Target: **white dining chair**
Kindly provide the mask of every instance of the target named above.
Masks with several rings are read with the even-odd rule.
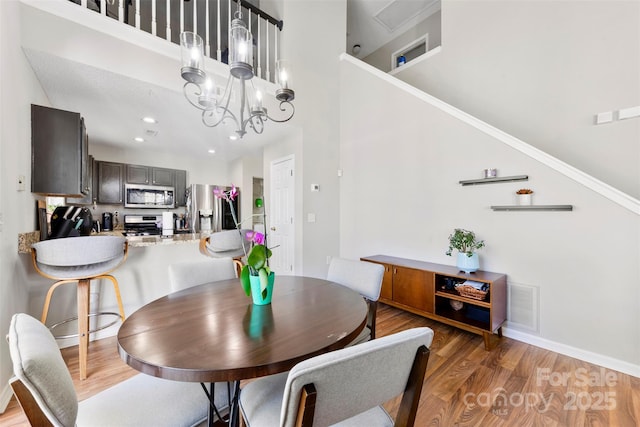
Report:
[[[9,381],[19,403],[32,426],[93,427],[158,426],[193,426],[206,421],[209,408],[209,400],[199,383],[170,381],[143,374],[139,374],[78,403],[72,379],[53,336],[47,328],[35,318],[23,313],[19,313],[12,316],[8,337],[10,354],[13,365],[14,377]],[[228,409],[228,395],[226,386],[215,387],[215,404],[224,411]]]
[[[239,405],[244,425],[251,427],[335,426],[346,427],[369,427],[394,426],[413,427],[424,380],[433,332],[429,327],[411,329],[353,346],[320,355],[297,364],[288,372],[256,379],[243,387],[240,394]],[[400,395],[402,398],[395,421],[381,405]]]
[[[188,288],[194,286],[210,282],[237,278],[237,273],[233,258],[203,258],[198,260],[178,262],[169,265],[169,278],[172,292]]]
[[[336,257],[332,257],[326,279],[349,288],[361,294],[365,299],[368,305],[368,310],[367,323],[363,331],[348,345],[355,345],[375,338],[376,328],[376,319],[377,303],[380,295],[384,271],[384,267],[379,264],[356,260],[352,260]]]

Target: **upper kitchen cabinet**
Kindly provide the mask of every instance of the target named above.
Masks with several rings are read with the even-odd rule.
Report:
[[[126,164],[126,183],[133,184],[158,185],[159,186],[174,186],[175,182],[175,170],[171,169],[147,166],[139,165]]]
[[[186,170],[175,170],[175,196],[176,206],[186,206],[186,188],[187,174]]]
[[[77,113],[32,104],[31,109],[32,144],[32,192],[47,195],[75,197],[83,197],[90,193],[91,189],[89,183],[90,177],[88,147],[88,140],[83,118]]]
[[[95,162],[93,156],[89,156],[88,167],[88,176],[89,180],[88,184],[89,190],[87,194],[83,197],[77,198],[67,198],[67,203],[75,205],[88,205],[92,204],[95,198],[95,191],[93,187],[94,186]]]
[[[102,161],[96,161],[97,169],[97,178],[96,191],[97,195],[96,199],[97,203],[106,204],[123,204],[123,198],[124,188],[123,181],[125,165],[121,163],[108,162]]]

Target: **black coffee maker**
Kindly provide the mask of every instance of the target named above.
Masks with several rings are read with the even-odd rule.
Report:
[[[78,236],[87,236],[91,234],[93,223],[91,211],[87,207],[67,206],[59,206],[54,211],[51,217],[51,232],[50,239]]]
[[[112,231],[113,229],[113,214],[109,212],[104,212],[102,215],[102,231]]]

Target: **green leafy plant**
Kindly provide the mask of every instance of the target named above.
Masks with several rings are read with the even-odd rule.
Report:
[[[242,267],[240,278],[243,288],[247,296],[251,296],[250,276],[257,276],[260,278],[261,290],[264,298],[267,292],[268,276],[272,272],[268,264],[268,259],[272,256],[272,251],[262,243],[256,243],[261,241],[264,242],[264,234],[256,232],[248,232],[247,239],[253,238],[254,244],[247,257],[247,263]]]
[[[461,253],[466,253],[467,257],[471,257],[475,251],[484,247],[485,245],[483,240],[477,240],[474,232],[463,229],[457,228],[453,232],[449,237],[449,246],[446,255],[451,256],[454,249]]]

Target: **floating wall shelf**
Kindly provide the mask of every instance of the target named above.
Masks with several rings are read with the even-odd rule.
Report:
[[[491,206],[491,209],[495,211],[572,211],[573,207],[572,205],[507,205],[503,206]]]
[[[484,178],[480,179],[468,180],[459,181],[460,184],[464,186],[472,185],[487,184],[508,182],[523,181],[528,180],[528,175],[516,175],[518,176],[498,177]]]

